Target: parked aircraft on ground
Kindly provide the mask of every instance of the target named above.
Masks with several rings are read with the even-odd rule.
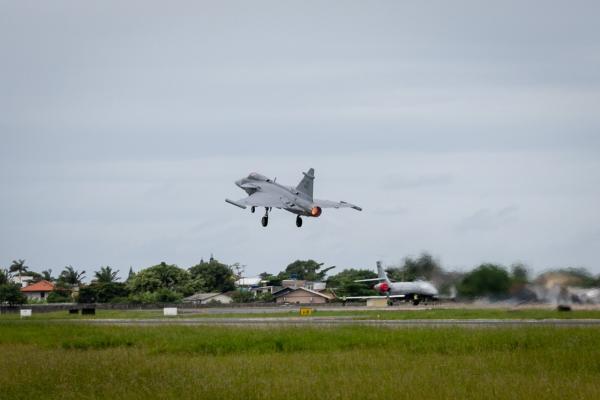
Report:
[[[351,300],[356,300],[377,299],[382,298],[388,300],[389,305],[396,299],[407,301],[412,301],[413,305],[418,305],[421,301],[434,300],[439,300],[439,295],[438,290],[434,287],[432,283],[425,281],[401,282],[392,282],[388,277],[380,261],[377,264],[378,276],[377,278],[357,280],[354,282],[366,282],[375,281],[379,282],[373,288],[382,294],[379,296],[356,296],[343,298],[344,301]]]
[[[286,186],[280,184],[258,173],[252,173],[246,177],[235,182],[235,184],[246,192],[249,196],[243,199],[235,201],[226,198],[226,202],[246,210],[247,205],[251,207],[251,212],[254,213],[257,207],[265,207],[265,213],[261,220],[262,226],[266,227],[268,223],[269,212],[274,208],[283,209],[297,215],[296,222],[297,227],[301,227],[303,222],[301,216],[314,217],[319,217],[322,213],[322,208],[351,208],[359,211],[363,211],[360,207],[343,201],[338,202],[327,200],[323,200],[313,199],[313,182],[315,178],[314,169],[310,168],[308,172],[303,173],[304,177],[296,187]]]

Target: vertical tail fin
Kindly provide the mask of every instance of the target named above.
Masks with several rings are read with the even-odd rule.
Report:
[[[377,261],[377,264],[378,278],[385,281],[385,282],[389,283],[391,282],[388,277],[387,274],[384,269],[381,261]]]
[[[307,172],[303,172],[304,177],[297,186],[296,189],[299,192],[304,194],[309,197],[312,202],[313,196],[313,184],[315,177],[313,168],[310,168]]]

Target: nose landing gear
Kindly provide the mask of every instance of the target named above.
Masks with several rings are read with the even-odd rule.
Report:
[[[296,221],[296,225],[299,229],[302,225],[303,221],[301,217],[299,216],[297,216]]]

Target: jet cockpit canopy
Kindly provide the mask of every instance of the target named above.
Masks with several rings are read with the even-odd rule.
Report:
[[[259,174],[255,172],[253,172],[249,174],[248,179],[259,181],[262,181],[267,182],[271,180],[269,179],[263,175]]]

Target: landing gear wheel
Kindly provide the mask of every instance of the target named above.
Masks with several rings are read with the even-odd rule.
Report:
[[[263,216],[261,220],[261,223],[263,227],[267,227],[268,223],[268,218],[267,216]]]
[[[296,221],[296,225],[299,229],[302,225],[303,221],[301,217],[299,216],[297,216]]]
[[[419,300],[419,296],[415,294],[413,297],[412,304],[415,306],[419,305],[419,304],[421,300],[420,298]]]
[[[253,205],[251,208],[251,213],[255,213],[256,209],[255,205],[254,207]]]

